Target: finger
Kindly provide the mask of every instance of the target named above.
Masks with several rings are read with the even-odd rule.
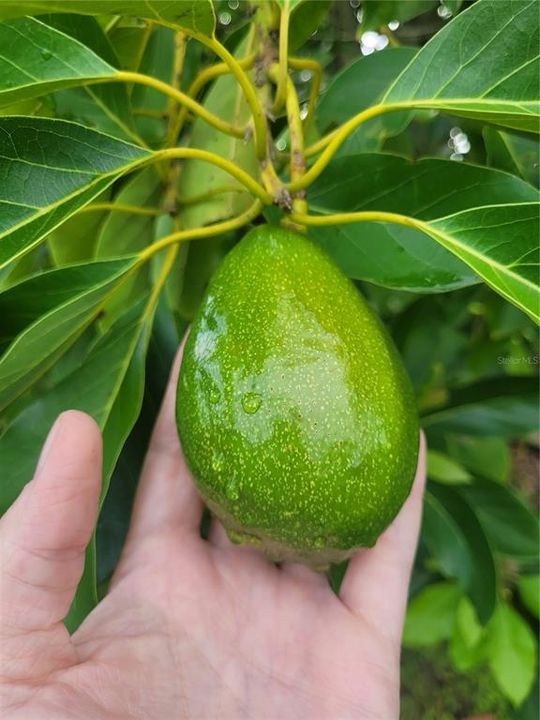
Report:
[[[85,550],[95,525],[101,480],[102,447],[99,428],[89,415],[76,411],[69,411],[60,415],[50,432],[33,479],[0,521],[0,538],[2,563],[0,567],[0,633],[10,635],[48,628],[65,619],[84,568]]]
[[[200,497],[193,483],[182,452],[177,432],[175,419],[176,389],[183,348],[183,343],[174,362],[168,385],[154,429],[143,468],[135,501],[126,546],[126,552],[131,551],[138,542],[157,532],[183,529],[198,534],[203,507]]]
[[[426,469],[426,450],[424,437],[421,433],[418,466],[416,475],[410,495],[395,520],[381,536],[373,548],[359,553],[351,560],[342,585],[340,594],[343,601],[353,612],[365,618],[387,636],[396,646],[400,643],[408,592],[408,587],[419,534]]]
[[[329,587],[326,576],[322,573],[317,572],[306,566],[299,563],[290,563],[289,562],[281,564],[281,570],[282,574],[300,581],[305,584],[321,586],[322,587]]]
[[[214,516],[212,516],[208,538],[209,542],[214,546],[222,548],[233,547],[234,545],[229,538],[220,521]]]

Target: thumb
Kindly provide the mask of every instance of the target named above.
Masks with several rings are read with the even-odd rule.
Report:
[[[10,637],[50,628],[64,619],[68,611],[84,568],[85,551],[95,524],[101,479],[101,438],[98,426],[88,415],[77,411],[69,411],[60,415],[50,432],[42,452],[34,477],[0,521],[0,637]]]

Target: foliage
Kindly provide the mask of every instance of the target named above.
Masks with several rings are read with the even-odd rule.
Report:
[[[253,3],[198,0],[15,2],[0,3],[0,409],[1,511],[5,511],[30,478],[43,440],[57,412],[73,406],[87,411],[98,420],[105,440],[102,510],[83,578],[67,622],[74,629],[92,608],[112,571],[123,539],[142,455],[174,352],[214,269],[250,224],[267,220],[305,226],[361,289],[388,325],[412,378],[430,450],[428,488],[404,642],[425,649],[444,639],[452,664],[462,672],[488,672],[522,718],[532,711],[538,608],[538,519],[528,470],[511,477],[516,448],[537,463],[537,337],[533,320],[540,317],[538,285],[538,29],[536,0],[444,0],[366,0],[362,3],[259,0]],[[331,578],[338,585],[342,567]]]

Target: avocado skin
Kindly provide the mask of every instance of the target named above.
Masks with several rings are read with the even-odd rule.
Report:
[[[371,546],[400,510],[410,491],[416,467],[418,447],[418,422],[413,392],[400,359],[386,331],[358,291],[319,246],[303,235],[279,227],[259,226],[250,231],[228,255],[212,279],[192,327],[184,351],[177,393],[177,423],[182,447],[200,493],[225,526],[232,541],[257,545],[275,560],[298,561],[319,568],[349,557],[357,548]]]

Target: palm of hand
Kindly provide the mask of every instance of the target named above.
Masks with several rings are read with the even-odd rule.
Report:
[[[358,555],[350,564],[339,598],[331,591],[325,578],[295,564],[277,568],[253,549],[232,546],[217,522],[212,525],[209,542],[198,537],[201,504],[187,474],[172,424],[173,391],[169,389],[146,462],[126,546],[109,593],[71,639],[62,623],[82,568],[84,542],[88,541],[95,510],[71,517],[71,530],[64,506],[71,501],[80,508],[83,492],[94,507],[100,473],[96,467],[96,428],[86,416],[74,413],[61,417],[62,430],[45,454],[29,497],[20,496],[19,506],[49,500],[38,495],[46,489],[42,475],[57,475],[59,465],[87,478],[75,499],[60,480],[52,487],[62,496],[52,509],[63,516],[64,532],[47,540],[46,550],[25,548],[26,534],[13,540],[14,528],[34,507],[14,507],[2,521],[0,537],[24,553],[18,561],[12,559],[8,570],[7,593],[2,593],[3,667],[11,668],[4,679],[2,706],[7,720],[133,718],[223,720],[246,718],[329,720],[353,717],[392,720],[398,717],[400,637],[409,575],[418,529],[423,474],[398,518],[373,549]],[[22,628],[14,614],[24,604],[34,608],[37,603],[48,618],[28,616]],[[81,459],[81,443],[86,445],[86,465]]]

